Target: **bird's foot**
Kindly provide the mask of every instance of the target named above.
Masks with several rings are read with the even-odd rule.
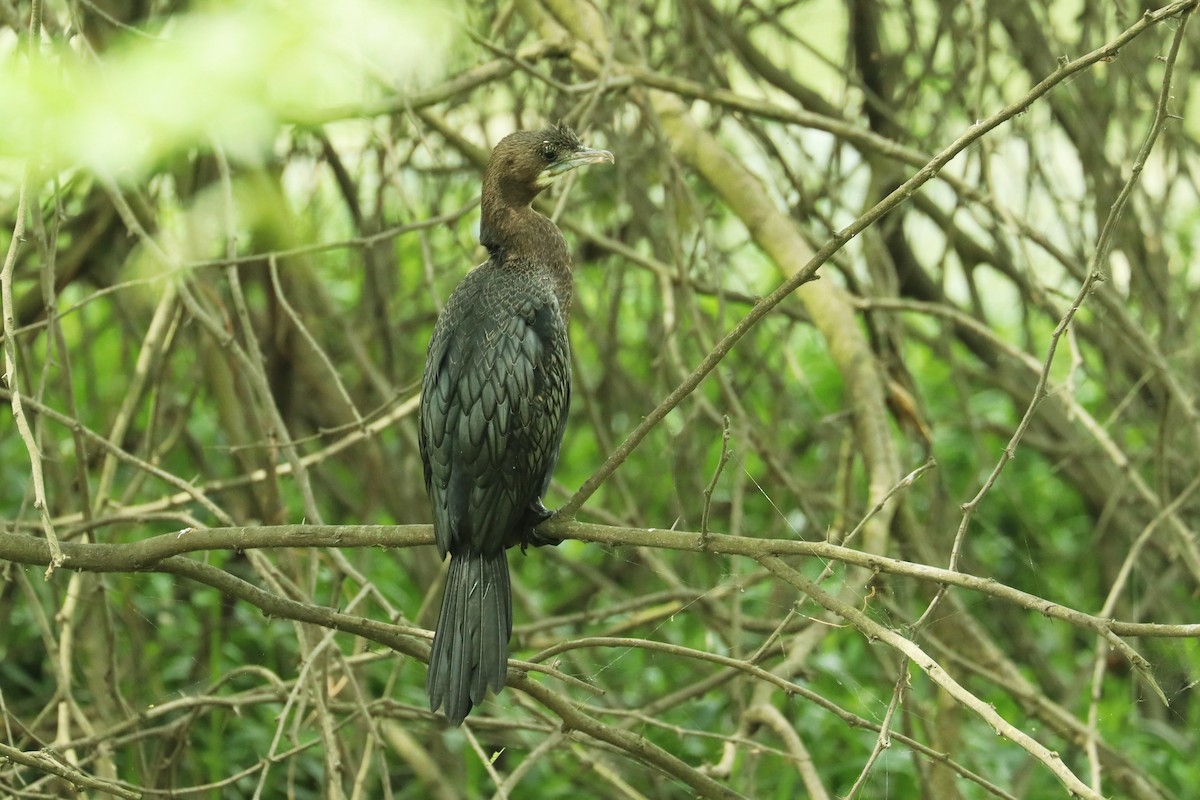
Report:
[[[540,499],[533,502],[527,510],[527,519],[529,526],[525,539],[521,544],[522,553],[530,546],[538,547],[545,546],[557,546],[562,540],[537,532],[536,527],[551,517],[555,513],[546,508]]]

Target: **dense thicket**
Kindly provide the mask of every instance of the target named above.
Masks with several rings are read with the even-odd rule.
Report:
[[[421,13],[393,3],[14,2],[0,3],[0,94],[11,109],[0,135],[0,202],[5,374],[0,440],[0,794],[207,797],[814,797],[910,798],[1185,797],[1199,784],[1200,406],[1200,165],[1194,0],[1173,3],[1083,2],[524,0]],[[575,512],[547,525],[569,542],[511,555],[516,623],[509,688],[453,731],[426,710],[424,661],[441,581],[416,446],[416,392],[432,322],[451,289],[483,255],[477,244],[479,176],[489,148],[506,133],[562,119],[616,156],[615,168],[582,172],[544,199],[575,251],[574,405],[549,504]]]

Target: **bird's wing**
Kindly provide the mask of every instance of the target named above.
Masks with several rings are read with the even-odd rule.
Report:
[[[453,471],[451,455],[457,420],[461,413],[454,388],[452,363],[459,358],[450,356],[456,337],[439,323],[431,340],[422,381],[422,391],[419,409],[418,441],[427,493],[432,500],[435,536],[440,554],[444,558],[450,546],[450,520],[445,499]]]

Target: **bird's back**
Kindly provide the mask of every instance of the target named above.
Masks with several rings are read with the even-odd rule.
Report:
[[[535,265],[503,263],[491,260],[471,271],[451,296],[437,322],[426,365],[421,406],[420,443],[427,488],[433,502],[435,532],[441,553],[454,553],[464,546],[491,552],[522,542],[528,528],[528,508],[539,501],[553,471],[564,429],[570,389],[570,363],[565,318],[552,279]]]

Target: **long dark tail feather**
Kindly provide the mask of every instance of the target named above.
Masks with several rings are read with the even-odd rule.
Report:
[[[452,555],[441,611],[433,643],[427,679],[427,688],[432,712],[440,707],[451,724],[459,725],[474,706],[482,702],[489,690],[499,692],[505,685],[509,639],[512,627],[511,594],[506,553],[502,550],[493,554],[471,552]]]

